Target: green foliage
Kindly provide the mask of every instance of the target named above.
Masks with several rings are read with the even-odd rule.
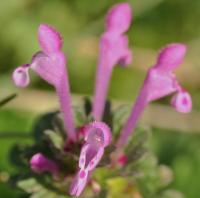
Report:
[[[55,131],[48,130],[44,131],[44,133],[45,135],[49,141],[49,145],[50,143],[55,149],[59,150],[59,151],[63,149],[64,145],[64,143],[63,139],[59,134],[54,132]]]
[[[44,197],[53,198],[65,198],[69,197],[65,195],[60,195],[56,192],[50,189],[49,189],[43,185],[40,184],[36,179],[32,178],[30,179],[25,179],[19,182],[18,183],[18,187],[20,188],[29,194],[31,194],[30,198],[40,198]]]
[[[67,143],[67,139],[63,125],[63,121],[59,112],[53,112],[44,115],[37,119],[32,131],[34,135],[35,141],[33,145],[15,145],[11,151],[10,156],[12,162],[16,167],[18,171],[18,177],[11,177],[11,181],[15,181],[18,188],[20,188],[34,198],[45,197],[58,197],[60,198],[68,196],[68,189],[76,170],[81,147],[84,139],[80,139],[77,143]],[[112,160],[111,156],[117,151],[115,145],[117,135],[113,137],[113,144],[108,147],[99,165],[94,172],[88,185],[82,196],[83,197],[92,197],[117,198],[123,195],[127,198],[139,196],[145,198],[169,198],[174,191],[166,191],[172,180],[172,175],[171,171],[168,167],[158,164],[156,157],[152,153],[149,146],[149,140],[151,136],[151,130],[148,128],[138,127],[135,131],[129,142],[125,148],[125,154],[128,160],[124,165]],[[39,176],[31,171],[29,167],[29,162],[32,155],[39,152],[42,153],[50,159],[56,162],[59,167],[60,173],[57,179],[53,178],[50,174],[44,173]],[[104,120],[113,130],[114,134],[118,134],[121,128],[122,122],[127,116],[127,107],[121,107],[113,111],[111,103],[108,101],[104,114]],[[75,107],[74,110],[77,123],[80,128],[85,124],[92,120],[90,113],[91,113],[91,103],[89,99],[85,99],[80,107]],[[93,189],[92,182],[97,182],[97,184],[101,186],[101,191],[97,196]],[[23,175],[21,172],[23,169]]]
[[[200,138],[199,134],[183,134],[178,131],[166,130],[166,134],[163,134],[163,130],[159,129],[155,129],[153,137],[151,140],[151,145],[152,149],[158,157],[161,163],[169,165],[173,171],[174,175],[174,180],[170,186],[179,190],[184,194],[186,198],[193,198],[198,197],[199,193],[198,188],[199,190],[200,166],[200,159],[199,155],[200,145]]]

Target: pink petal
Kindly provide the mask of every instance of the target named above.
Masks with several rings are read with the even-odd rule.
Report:
[[[99,61],[96,74],[96,81],[94,101],[92,113],[96,121],[101,121],[104,111],[106,98],[108,90],[110,80],[114,66],[119,63],[123,65],[131,64],[132,58],[132,54],[128,46],[128,38],[122,34],[127,31],[131,23],[132,16],[132,12],[131,8],[128,3],[120,3],[115,6],[109,11],[106,22],[106,32],[102,35],[100,43],[100,50]]]
[[[12,76],[13,82],[14,82],[16,86],[20,87],[24,87],[28,86],[28,85],[30,81],[29,74],[28,75],[29,65],[24,65],[22,66],[21,66],[15,69],[15,71],[14,71]]]
[[[79,161],[79,168],[84,169],[86,164],[86,154],[88,150],[89,146],[89,144],[84,144],[82,148],[81,147],[81,151]]]
[[[147,95],[147,100],[148,102],[156,100],[166,96],[176,91],[178,87],[177,84],[177,82],[175,76],[171,73],[166,73],[157,69],[158,68],[151,68],[148,73],[147,77],[144,83],[144,88],[146,89]]]
[[[79,196],[83,190],[86,185],[87,181],[89,178],[88,173],[91,173],[95,169],[102,157],[104,153],[104,148],[110,143],[111,139],[111,133],[109,127],[105,124],[101,122],[94,122],[86,126],[84,126],[85,136],[85,142],[81,150],[79,161],[79,167],[80,169],[71,186],[70,190],[70,194],[72,195]]]
[[[99,122],[95,121],[96,122],[91,123],[87,125],[86,124],[85,131],[86,132],[85,141],[88,143],[94,144],[92,143],[96,142],[94,143],[99,144],[103,147],[106,147],[111,141],[111,137],[112,137],[110,128],[104,123],[103,122]]]
[[[65,65],[64,58],[61,53],[54,54],[53,56],[48,56],[42,52],[39,52],[34,55],[32,60],[31,67],[39,76],[50,84],[56,87],[61,84],[62,75],[65,75]]]
[[[91,144],[87,144],[87,143],[82,147],[80,156],[79,161],[79,167],[82,169],[89,171],[93,170],[98,164],[100,161],[104,153],[104,148],[96,146],[97,145]]]
[[[39,27],[38,37],[40,45],[44,53],[48,54],[47,55],[58,52],[61,50],[62,46],[62,40],[61,36],[54,28],[49,26],[50,25],[42,24]]]
[[[35,172],[39,174],[46,172],[50,172],[51,173],[55,176],[59,175],[58,174],[58,168],[57,164],[53,161],[49,159],[42,154],[40,153],[36,153],[38,154],[33,155],[30,161],[31,169]]]
[[[84,189],[87,183],[88,177],[88,172],[81,169],[81,171],[80,169],[73,181],[70,187],[70,195],[72,196],[76,196],[76,197],[80,196],[80,195]]]
[[[164,71],[171,71],[173,70],[180,65],[183,61],[184,55],[185,57],[186,49],[186,45],[177,43],[175,43],[167,45],[167,47],[163,48],[160,53],[158,57],[158,58],[157,62],[156,67],[163,70]]]
[[[111,31],[117,33],[117,34],[121,34],[127,31],[131,23],[132,17],[132,10],[129,4],[127,3],[120,3],[113,6],[109,11],[106,20],[106,27],[107,31]]]
[[[183,113],[189,113],[192,109],[192,101],[191,97],[189,93],[185,91],[181,91],[177,93],[172,99],[172,104],[177,111]]]
[[[100,147],[102,148],[99,148],[96,154],[90,161],[87,168],[88,171],[91,171],[96,168],[96,167],[102,158],[104,153],[104,148]]]
[[[119,59],[119,64],[123,66],[130,65],[132,62],[133,58],[131,50],[127,49],[124,51],[124,54],[120,60]]]

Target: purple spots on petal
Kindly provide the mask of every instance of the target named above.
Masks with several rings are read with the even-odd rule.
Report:
[[[188,102],[187,98],[183,98],[182,100],[182,104],[185,105],[189,104],[188,103]]]
[[[23,71],[24,70],[19,70],[21,69],[17,70],[17,73],[22,73]]]
[[[93,166],[94,165],[94,161],[93,160],[90,162],[90,166]]]
[[[86,174],[84,170],[81,170],[80,174],[79,175],[81,179],[85,178]]]
[[[26,68],[30,67],[30,64],[26,64],[22,65],[22,67]]]
[[[171,103],[174,108],[179,112],[183,113],[187,113],[191,111],[192,109],[192,101],[191,97],[188,92],[184,91],[180,91],[175,95],[173,97]]]

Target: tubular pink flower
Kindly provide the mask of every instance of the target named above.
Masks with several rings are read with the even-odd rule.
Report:
[[[44,173],[45,172],[49,172],[56,178],[58,176],[59,170],[57,164],[53,161],[49,159],[42,154],[40,153],[36,153],[38,154],[33,155],[30,161],[30,164],[31,168],[35,173],[40,174]]]
[[[105,124],[101,122],[93,122],[85,127],[85,142],[81,150],[79,161],[79,170],[70,188],[70,195],[75,196],[79,196],[82,192],[83,191],[92,172],[96,167],[100,161],[104,153],[104,150],[106,146],[110,143],[111,139],[111,132],[108,126]]]
[[[120,3],[111,8],[111,9],[108,13],[106,20],[106,32],[102,35],[100,43],[100,54],[99,61],[96,74],[96,83],[94,100],[93,109],[93,115],[96,120],[101,120],[103,115],[106,97],[108,91],[109,81],[111,77],[113,68],[118,63],[125,65],[130,64],[132,60],[132,55],[130,50],[128,47],[128,38],[124,34],[128,29],[131,23],[132,15],[132,11],[130,5],[127,3]]]
[[[162,49],[158,57],[157,62],[154,66],[150,68],[148,72],[145,80],[140,92],[132,109],[131,114],[128,119],[122,130],[121,135],[117,143],[117,147],[124,145],[127,140],[129,136],[133,131],[139,118],[139,117],[144,109],[148,104],[150,102],[166,96],[175,92],[177,92],[176,96],[172,99],[172,103],[176,110],[183,113],[187,113],[191,111],[192,107],[192,101],[190,95],[185,91],[183,89],[179,84],[173,72],[173,70],[179,66],[182,62],[186,52],[186,46],[182,44],[169,44],[166,48]]]
[[[42,51],[37,53],[33,56],[31,64],[22,65],[16,69],[13,73],[13,80],[16,85],[20,87],[24,87],[28,85],[30,80],[29,81],[29,76],[28,72],[30,68],[36,72],[40,77],[55,87],[57,93],[60,100],[61,111],[63,112],[64,116],[64,122],[67,134],[69,138],[74,141],[76,140],[75,128],[74,126],[72,113],[69,84],[68,75],[66,68],[66,60],[64,54],[61,50],[62,46],[62,39],[59,33],[52,28],[44,24],[39,25],[38,37],[40,46]]]

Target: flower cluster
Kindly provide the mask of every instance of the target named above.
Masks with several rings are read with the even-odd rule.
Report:
[[[132,9],[128,3],[120,3],[111,8],[106,18],[106,22],[105,31],[102,36],[100,41],[99,58],[96,76],[96,85],[92,110],[92,116],[94,121],[83,126],[81,132],[83,136],[83,140],[77,167],[78,171],[72,182],[70,189],[70,195],[75,196],[79,196],[82,192],[89,181],[92,173],[103,157],[105,149],[111,142],[112,136],[112,132],[109,126],[102,121],[108,89],[109,83],[114,66],[118,64],[123,65],[129,65],[132,61],[132,53],[128,46],[128,39],[125,33],[130,27],[132,19]],[[189,93],[180,85],[173,72],[182,62],[186,52],[186,47],[184,44],[174,43],[168,45],[160,51],[156,62],[154,66],[150,67],[139,94],[129,116],[120,133],[118,140],[112,141],[118,150],[122,150],[123,146],[127,143],[128,139],[133,132],[139,118],[144,109],[150,102],[174,93],[176,94],[172,97],[172,106],[178,111],[184,113],[190,112],[192,107],[192,102]],[[62,39],[59,33],[51,27],[45,24],[40,24],[38,32],[38,38],[41,50],[34,55],[30,64],[26,64],[19,67],[13,72],[13,80],[16,85],[20,87],[25,87],[30,83],[29,74],[29,69],[34,70],[39,76],[50,84],[54,86],[60,102],[60,109],[63,116],[65,129],[68,140],[68,144],[74,144],[80,140],[80,135],[74,123],[72,110],[68,77],[66,66],[66,59],[62,49]],[[56,162],[49,159],[41,153],[36,153],[30,160],[31,169],[38,174],[45,172],[50,172],[56,180],[59,176],[59,168]],[[117,162],[124,167],[128,158],[124,155],[118,155]]]

